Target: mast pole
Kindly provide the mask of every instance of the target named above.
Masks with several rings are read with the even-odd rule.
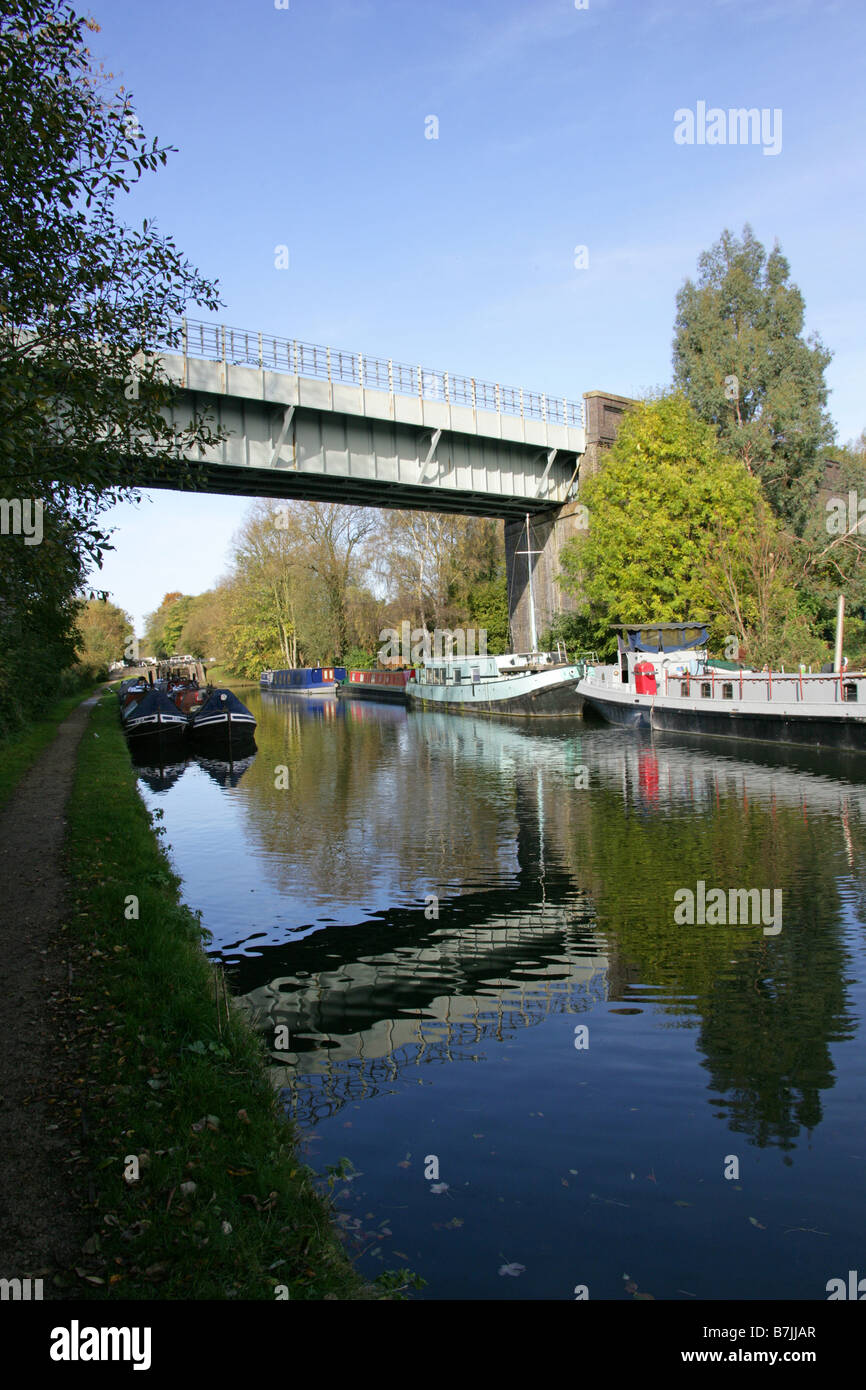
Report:
[[[530,516],[526,513],[527,552],[530,623],[531,644],[532,652],[536,653],[538,645],[535,616],[532,575],[532,558],[530,530]]]
[[[838,594],[836,628],[835,650],[834,659],[834,669],[837,674],[842,670],[842,657],[845,599],[842,593]]]

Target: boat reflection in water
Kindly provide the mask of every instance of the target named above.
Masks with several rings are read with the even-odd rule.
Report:
[[[196,756],[195,762],[217,784],[224,787],[236,787],[244,775],[251,767],[255,759],[257,750],[254,742],[250,752],[244,744],[241,756],[229,756],[222,758]]]
[[[302,718],[308,717],[324,720],[333,720],[340,716],[341,709],[336,700],[334,688],[318,689],[311,693],[289,689],[284,690],[267,688],[262,690],[262,708],[279,707],[297,711],[297,717]]]
[[[153,749],[146,750],[131,743],[129,748],[132,765],[136,768],[139,777],[155,794],[164,794],[174,786],[183,774],[188,764],[188,760],[163,762],[153,760]]]

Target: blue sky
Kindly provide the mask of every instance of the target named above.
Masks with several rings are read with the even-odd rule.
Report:
[[[631,396],[669,381],[676,291],[725,227],[739,233],[747,220],[768,249],[777,237],[806,302],[806,324],[832,351],[830,408],[843,442],[866,427],[866,289],[863,258],[866,7],[860,0],[615,0],[474,0],[296,0],[278,10],[273,0],[91,0],[97,56],[131,92],[143,127],[179,150],[124,201],[127,221],[153,216],[204,274],[220,280],[223,322],[574,397],[596,387]],[[94,581],[140,622],[168,590],[203,592],[225,571],[230,540],[249,504],[246,500],[152,492],[139,505],[114,508],[115,549]],[[676,145],[674,111],[708,105],[781,110],[781,149],[766,155],[760,145]],[[275,269],[275,247],[289,248],[289,269]],[[575,247],[588,248],[588,267],[575,269]],[[431,115],[438,119],[438,139],[425,138]]]

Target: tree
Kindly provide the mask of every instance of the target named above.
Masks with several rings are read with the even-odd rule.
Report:
[[[196,414],[183,429],[172,424],[167,410],[177,395],[147,347],[166,339],[167,323],[193,303],[214,311],[219,306],[216,291],[148,221],[135,231],[118,220],[117,199],[145,173],[164,165],[169,149],[147,140],[125,91],[109,92],[110,77],[95,68],[85,40],[96,25],[76,15],[65,0],[0,0],[0,207],[0,500],[41,503],[45,533],[63,545],[62,562],[54,542],[25,546],[23,535],[0,535],[0,641],[7,680],[25,680],[37,650],[44,670],[40,690],[51,696],[44,662],[62,662],[74,648],[74,594],[109,544],[99,517],[114,500],[131,496],[138,478],[165,472],[189,452],[218,440],[205,418]]]
[[[710,623],[713,641],[721,644],[732,631],[730,613],[718,604],[725,583],[715,567],[720,533],[734,537],[742,554],[758,543],[763,522],[761,487],[740,461],[722,453],[713,428],[699,419],[681,393],[672,393],[641,403],[626,416],[599,472],[585,483],[580,494],[589,512],[589,530],[563,547],[561,584],[577,598],[577,628],[569,634],[587,646],[610,649],[610,623],[696,620]],[[746,612],[744,632],[751,637],[755,620],[753,595],[741,598]],[[790,589],[785,589],[785,602],[794,601]]]
[[[220,644],[218,633],[221,613],[221,608],[218,591],[212,590],[191,599],[188,614],[179,639],[179,645],[182,653],[188,653],[195,657],[203,659],[212,656],[221,657]]]
[[[789,265],[776,242],[769,256],[747,224],[740,241],[726,229],[717,243],[700,257],[697,284],[688,279],[678,293],[673,357],[676,383],[685,393],[700,418],[716,428],[723,451],[736,454],[760,481],[774,513],[797,535],[803,530],[822,472],[820,449],[833,438],[824,372],[832,357],[815,334],[804,339],[804,299],[790,279]],[[738,396],[726,399],[726,378],[737,378]]]
[[[797,586],[800,578],[793,542],[782,531],[762,497],[759,501],[753,526],[737,532],[719,522],[715,542],[706,559],[705,583],[716,613],[730,635],[736,638],[738,658],[755,668],[822,662],[828,651],[811,630],[809,616],[798,599]]]
[[[332,503],[301,502],[297,506],[297,521],[307,539],[306,563],[310,571],[318,577],[323,585],[333,626],[335,660],[342,660],[350,646],[349,621],[346,597],[353,575],[363,554],[365,543],[375,534],[377,523],[375,515],[367,509]]]
[[[78,651],[82,660],[105,672],[112,663],[122,659],[128,640],[134,633],[133,622],[126,612],[107,600],[88,600],[80,605],[76,625],[79,640]]]
[[[382,513],[381,531],[382,578],[388,590],[395,626],[405,619],[413,626],[430,629],[470,625],[487,630],[488,651],[497,652],[507,649],[508,624],[503,527],[496,519],[398,510]]]
[[[168,642],[165,636],[165,625],[173,606],[184,596],[178,591],[163,595],[163,602],[151,613],[147,614],[145,621],[145,636],[146,656],[174,656],[174,652],[168,651]]]

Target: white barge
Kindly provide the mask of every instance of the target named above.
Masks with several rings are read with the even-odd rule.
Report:
[[[512,716],[577,716],[579,712],[576,684],[583,668],[553,654],[537,652],[496,656],[476,656],[426,661],[405,686],[409,707],[433,710]]]
[[[640,625],[618,625],[619,660],[613,665],[589,665],[576,686],[582,709],[594,711],[606,721],[628,727],[866,752],[866,672],[826,671],[819,673],[727,669],[707,658],[707,628],[700,624],[657,623]]]

